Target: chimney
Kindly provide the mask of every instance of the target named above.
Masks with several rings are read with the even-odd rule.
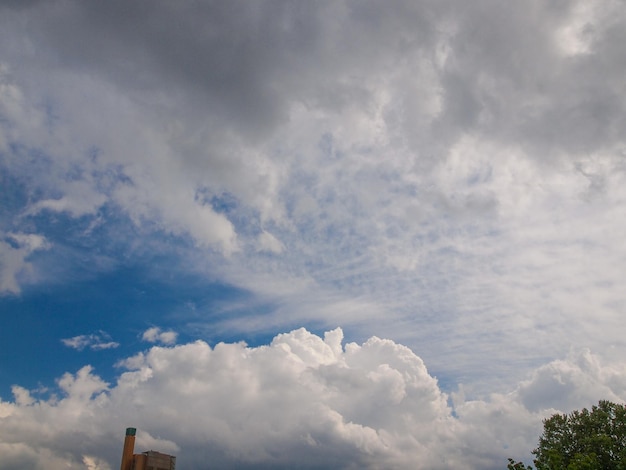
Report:
[[[130,428],[126,428],[126,432],[120,470],[131,470],[133,462],[134,446],[135,440],[136,428],[128,427]]]

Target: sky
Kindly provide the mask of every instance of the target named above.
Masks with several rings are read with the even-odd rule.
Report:
[[[626,402],[626,49],[626,4],[622,1],[503,2],[491,0],[176,1],[4,0],[0,2],[0,456],[0,469],[114,469],[119,467],[125,427],[137,427],[136,452],[152,449],[177,455],[178,468],[294,469],[503,469],[509,457],[530,462],[546,416],[594,405],[599,399]]]

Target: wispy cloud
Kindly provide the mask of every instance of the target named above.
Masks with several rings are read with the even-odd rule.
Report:
[[[96,334],[80,335],[69,338],[61,339],[61,342],[66,346],[81,351],[87,348],[96,351],[116,348],[120,345],[118,342],[112,341],[110,336],[105,332],[101,331]]]

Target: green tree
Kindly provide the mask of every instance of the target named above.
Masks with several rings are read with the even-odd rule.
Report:
[[[544,421],[544,431],[540,438],[538,447],[532,452],[535,457],[534,463],[537,470],[626,470],[626,406],[606,401],[600,401],[597,406],[593,406],[591,410],[584,409],[567,414],[556,414]],[[530,466],[526,466],[522,463],[509,459],[508,470],[533,470]]]
[[[526,466],[521,462],[516,462],[512,459],[510,458],[508,459],[509,463],[506,468],[509,470],[532,470],[532,466]]]

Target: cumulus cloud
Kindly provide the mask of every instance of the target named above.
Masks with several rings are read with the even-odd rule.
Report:
[[[161,343],[166,345],[170,345],[175,343],[178,335],[176,332],[170,330],[168,331],[163,331],[158,327],[152,327],[143,332],[142,336],[142,340],[152,343]]]
[[[85,468],[114,468],[120,456],[125,426],[138,427],[136,450],[156,449],[177,455],[179,466],[198,467],[210,457],[216,468],[405,468],[444,469],[455,468],[502,469],[507,457],[528,458],[541,430],[541,419],[558,410],[570,411],[570,406],[590,406],[611,392],[610,398],[623,400],[625,388],[615,387],[616,376],[626,383],[626,373],[605,364],[586,350],[546,365],[508,394],[496,394],[485,400],[467,400],[460,392],[448,397],[412,350],[395,342],[373,337],[361,344],[344,343],[340,328],[326,333],[323,338],[302,329],[277,335],[270,344],[251,348],[242,343],[218,343],[214,348],[202,341],[170,347],[155,347],[122,361],[123,371],[115,384],[107,384],[87,365],[74,374],[67,373],[58,381],[60,396],[36,398],[20,387],[14,388],[14,401],[0,401],[0,441],[10,459],[0,463],[0,468],[17,468],[15,462],[28,462],[35,467],[49,457],[53,468]],[[564,392],[558,377],[568,375],[567,388],[580,399],[568,402],[566,408],[556,408],[528,392],[540,387],[546,395]],[[80,431],[81,441],[73,439]]]
[[[66,346],[81,351],[86,348],[96,351],[101,350],[116,348],[120,345],[118,342],[112,341],[110,335],[105,332],[101,331],[97,334],[80,335],[69,338],[61,339],[61,342]]]
[[[530,378],[520,384],[517,393],[524,406],[530,410],[545,409],[560,409],[571,410],[580,408],[600,397],[604,397],[608,400],[620,402],[624,399],[624,386],[618,382],[624,379],[624,365],[605,365],[587,349],[579,352],[572,352],[565,360],[555,360],[535,370]]]

